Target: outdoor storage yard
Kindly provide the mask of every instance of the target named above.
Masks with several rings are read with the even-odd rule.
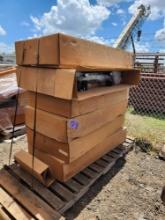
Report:
[[[165,206],[163,206],[160,196],[165,177],[165,165],[164,161],[160,160],[155,152],[150,152],[149,154],[142,152],[137,146],[136,149],[130,152],[124,160],[120,160],[111,172],[100,178],[82,198],[65,214],[66,219],[76,219],[95,220],[93,219],[110,220],[164,220],[165,210]],[[0,143],[0,166],[2,167],[4,163],[8,163],[9,151],[10,143]],[[13,153],[21,148],[25,149],[27,145],[26,138],[22,138],[14,144]]]
[[[0,220],[129,220],[165,220],[165,51],[163,45],[165,41],[165,33],[164,29],[157,30],[154,22],[158,17],[163,24],[165,16],[165,5],[159,9],[159,1],[147,0],[143,5],[141,0],[124,1],[118,0],[113,1],[87,0],[76,1],[72,0],[56,0],[49,12],[34,14],[41,6],[38,2],[31,4],[37,9],[29,11],[29,21],[20,14],[25,12],[29,5],[20,5],[17,0],[19,11],[16,4],[13,4],[13,19],[7,18],[10,23],[18,13],[20,17],[19,28],[13,22],[11,31],[3,29],[0,22],[0,37],[11,35],[12,42],[12,52],[3,52],[6,47],[5,43],[0,42]],[[144,28],[147,41],[141,41],[142,27],[145,22],[150,25]],[[109,16],[116,17],[117,23],[110,20],[102,26],[101,25]],[[27,27],[34,34],[25,35]],[[89,25],[90,33],[85,29]],[[113,33],[113,39],[107,39]],[[43,11],[46,3],[42,3]],[[18,37],[13,29],[18,31]],[[117,25],[118,32],[114,31]],[[8,7],[4,10],[7,14]],[[2,2],[2,8],[6,5]],[[114,27],[109,30],[110,25]],[[15,42],[15,51],[13,46]]]

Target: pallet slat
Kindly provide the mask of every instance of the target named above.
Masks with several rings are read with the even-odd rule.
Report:
[[[95,178],[97,176],[96,172],[95,172],[92,170],[88,168],[85,169],[81,172],[90,178]]]
[[[108,163],[101,159],[100,159],[96,161],[96,165],[97,164],[102,167],[104,168],[107,167]]]
[[[27,210],[34,216],[39,220],[43,220],[45,219],[49,220],[60,219],[61,215],[57,212],[51,208],[51,207],[38,197],[31,191],[23,185],[6,171],[5,170],[1,170],[0,173],[1,178],[0,179],[0,186],[9,192],[15,200],[22,204],[23,207]]]
[[[74,199],[75,195],[74,197],[74,194],[61,184],[57,182],[56,182],[54,183],[50,186],[50,188],[51,190],[56,193],[60,195],[65,201],[69,201],[73,199]]]
[[[4,209],[0,204],[0,219],[3,220],[10,220],[9,216],[8,216],[4,210]]]
[[[33,183],[33,190],[38,194],[51,206],[56,210],[57,210],[63,207],[64,206],[64,202],[58,197],[54,194],[48,189],[38,181],[37,180],[33,178],[33,181],[32,179],[31,175],[24,171],[15,164],[11,165],[11,171],[15,174],[22,180],[30,187],[31,187],[32,181]]]
[[[104,160],[110,163],[113,161],[113,158],[107,155],[105,155],[101,158]]]
[[[69,180],[63,184],[70,188],[75,192],[79,192],[83,187],[83,186],[79,184],[79,183],[72,179]]]
[[[14,199],[1,188],[0,189],[0,202],[3,207],[12,215],[14,216],[16,220],[24,219],[25,220],[30,220],[34,219],[30,214],[17,203],[16,204],[16,200],[15,202]]]
[[[86,177],[86,176],[81,173],[78,173],[75,177],[74,175],[74,179],[76,179],[79,183],[83,185],[87,185],[89,183],[90,179]]]
[[[94,163],[89,166],[89,167],[95,171],[99,173],[100,171],[101,173],[104,168],[100,166],[95,163]]]

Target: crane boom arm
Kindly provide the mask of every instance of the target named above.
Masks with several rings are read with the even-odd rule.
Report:
[[[128,43],[128,42],[133,34],[142,24],[145,19],[149,16],[150,12],[150,6],[148,7],[143,6],[145,5],[140,5],[135,15],[133,15],[131,19],[126,26],[115,42],[113,46],[116,48],[118,48],[125,49]]]

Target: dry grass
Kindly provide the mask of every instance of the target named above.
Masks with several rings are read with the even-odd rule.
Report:
[[[155,150],[159,150],[165,143],[165,119],[160,119],[148,116],[138,115],[140,114],[136,114],[131,110],[133,109],[129,109],[126,114],[126,123],[125,121],[128,131],[128,135],[137,138],[143,138],[151,142]]]

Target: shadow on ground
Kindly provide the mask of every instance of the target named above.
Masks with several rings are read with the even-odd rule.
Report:
[[[124,166],[126,162],[125,158],[120,158],[108,173],[102,176],[94,183],[86,194],[71,208],[64,214],[64,216],[66,219],[67,220],[71,220],[75,219],[86,206],[96,197],[98,193],[100,193],[103,187],[108,184],[111,180]]]

